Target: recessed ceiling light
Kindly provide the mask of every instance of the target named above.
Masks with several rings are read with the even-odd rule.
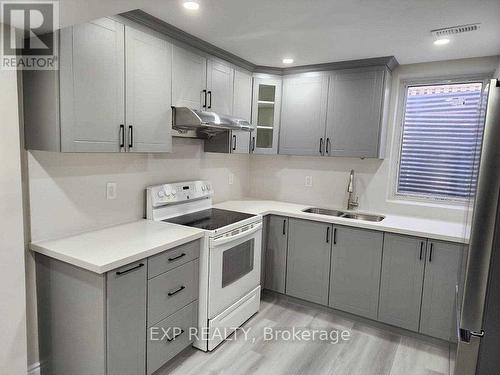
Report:
[[[281,61],[285,64],[290,64],[294,62],[294,59],[292,58],[285,58]]]
[[[442,39],[438,39],[434,41],[434,44],[437,45],[445,45],[449,43],[450,41],[450,39],[446,38],[440,38]]]
[[[184,7],[189,10],[198,10],[200,5],[199,4],[198,2],[194,1],[185,1],[183,4]]]

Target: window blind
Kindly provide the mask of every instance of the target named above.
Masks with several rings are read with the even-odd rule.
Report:
[[[407,194],[446,198],[469,198],[475,190],[484,122],[483,93],[483,82],[465,83],[418,86],[411,86],[407,88],[400,157],[397,192],[401,194]]]

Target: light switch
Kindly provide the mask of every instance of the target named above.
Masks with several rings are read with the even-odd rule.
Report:
[[[228,181],[229,185],[233,185],[234,181],[234,175],[233,173],[229,173],[229,176]]]
[[[106,198],[107,200],[111,200],[116,199],[117,193],[117,184],[114,182],[108,182],[106,186]]]
[[[307,187],[311,187],[313,186],[312,177],[313,176],[306,176],[305,179],[305,186]]]

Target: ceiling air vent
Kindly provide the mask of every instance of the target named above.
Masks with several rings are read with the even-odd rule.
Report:
[[[470,32],[478,30],[480,26],[480,23],[476,23],[474,24],[469,24],[450,27],[443,28],[439,29],[431,30],[431,32],[435,38],[442,38],[459,34],[467,32]]]

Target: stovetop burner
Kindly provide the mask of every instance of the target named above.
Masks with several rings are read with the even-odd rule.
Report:
[[[175,223],[206,230],[215,230],[240,221],[250,218],[255,216],[255,215],[220,209],[212,208],[205,210],[199,211],[192,213],[163,220],[166,222]]]

